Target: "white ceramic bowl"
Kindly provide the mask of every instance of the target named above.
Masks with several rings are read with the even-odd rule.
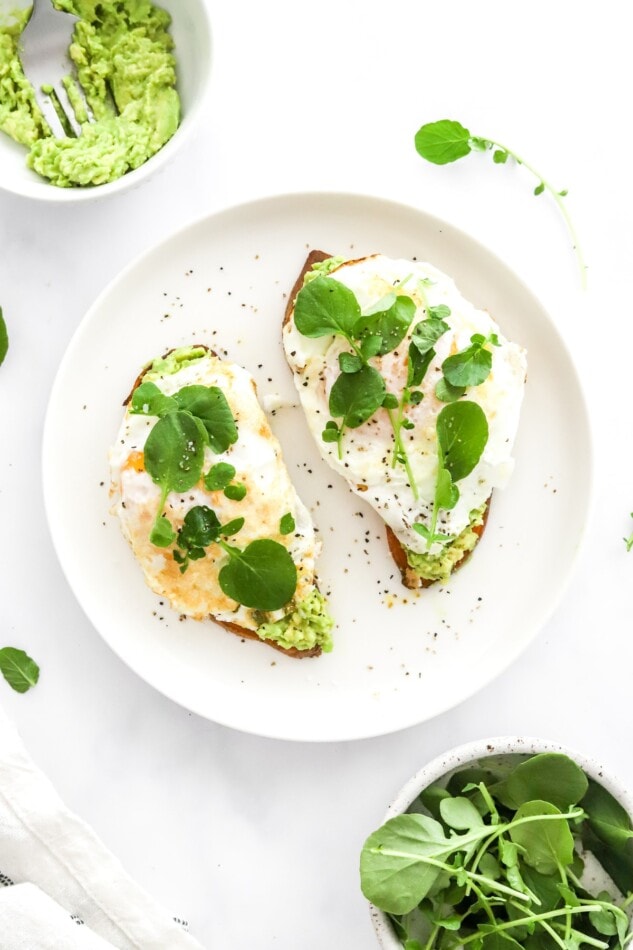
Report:
[[[182,116],[180,125],[173,137],[148,161],[114,181],[98,186],[64,188],[52,185],[26,166],[26,149],[0,131],[0,188],[25,197],[52,202],[72,202],[92,200],[119,193],[140,184],[168,163],[185,142],[206,110],[211,72],[212,48],[210,21],[205,0],[157,0],[157,5],[167,10],[172,18],[170,31],[175,43],[175,55],[177,66],[177,86],[181,99]]]
[[[538,738],[524,738],[514,736],[477,740],[454,748],[436,758],[419,770],[400,790],[386,812],[383,822],[407,811],[422,790],[443,777],[449,778],[452,773],[486,757],[513,754],[529,756],[540,753],[563,753],[577,763],[589,777],[599,783],[610,792],[629,814],[633,816],[633,798],[621,781],[604,770],[599,762],[555,742]],[[385,950],[402,950],[402,944],[397,938],[386,914],[370,905],[371,918],[380,946]]]

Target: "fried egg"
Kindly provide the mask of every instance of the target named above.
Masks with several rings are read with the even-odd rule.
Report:
[[[446,403],[437,400],[435,388],[442,375],[442,361],[469,346],[473,334],[497,334],[499,346],[492,346],[492,369],[486,381],[467,389],[466,398],[479,404],[487,419],[489,435],[482,456],[473,471],[459,482],[459,499],[452,510],[440,509],[437,530],[456,538],[471,524],[472,513],[486,505],[494,488],[505,487],[513,469],[512,449],[518,425],[526,375],[526,353],[521,346],[506,339],[491,316],[463,298],[452,279],[430,264],[375,255],[336,265],[328,276],[351,289],[364,315],[389,295],[407,294],[417,307],[406,337],[392,352],[368,359],[385,379],[387,392],[400,396],[407,383],[408,352],[414,326],[426,317],[429,309],[444,305],[451,313],[443,317],[449,328],[434,345],[435,353],[420,388],[424,395],[419,404],[406,406],[406,416],[412,427],[400,431],[419,494],[416,498],[403,464],[393,464],[394,432],[387,410],[381,407],[363,425],[343,430],[340,456],[338,443],[324,441],[321,434],[331,417],[329,402],[331,389],[341,373],[339,355],[352,352],[346,338],[331,335],[308,339],[295,327],[293,307],[284,325],[283,342],[307,422],[325,461],[347,481],[352,489],[378,512],[405,550],[433,556],[442,552],[441,542],[431,545],[412,527],[416,523],[430,525],[438,471],[437,417]]]
[[[208,491],[202,478],[192,489],[182,493],[170,491],[163,511],[175,531],[181,529],[186,515],[195,505],[212,508],[222,525],[243,517],[244,525],[230,540],[242,549],[256,539],[271,539],[286,547],[297,569],[297,586],[292,603],[279,610],[265,613],[243,606],[223,593],[217,577],[228,557],[218,544],[210,544],[202,558],[190,561],[184,573],[170,549],[158,547],[149,540],[162,492],[145,469],[144,446],[159,417],[132,412],[129,402],[110,456],[112,508],[152,591],[167,599],[177,613],[197,619],[209,617],[256,633],[262,622],[275,623],[315,590],[315,562],[320,549],[311,517],[292,485],[279,444],[258,401],[254,379],[243,367],[199,349],[197,358],[183,361],[175,371],[161,370],[164,360],[155,361],[156,370],[149,374],[152,381],[167,397],[190,385],[220,388],[234,416],[238,439],[219,455],[206,446],[203,472],[221,461],[235,467],[234,480],[247,488],[243,499],[228,498],[222,489]],[[281,533],[282,519],[290,517],[294,525],[288,533]]]

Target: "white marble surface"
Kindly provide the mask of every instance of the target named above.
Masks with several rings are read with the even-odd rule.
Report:
[[[161,175],[132,193],[80,207],[47,207],[0,192],[0,300],[9,328],[12,348],[0,372],[2,642],[26,648],[41,664],[41,683],[27,695],[16,695],[0,681],[0,702],[18,725],[27,747],[69,804],[92,825],[132,874],[175,914],[190,919],[192,933],[208,948],[372,948],[374,939],[357,877],[358,851],[395,791],[425,760],[456,743],[488,735],[516,733],[545,736],[596,756],[633,786],[630,750],[631,590],[633,559],[622,543],[633,507],[630,383],[633,178],[630,173],[630,54],[621,5],[611,0],[597,10],[569,2],[496,3],[324,0],[316,7],[277,0],[214,5],[215,83],[208,119],[195,140]],[[39,450],[46,403],[59,359],[88,306],[112,277],[140,252],[196,217],[254,196],[319,188],[357,191],[398,199],[447,219],[490,247],[535,291],[565,335],[585,383],[595,429],[596,493],[588,534],[573,581],[557,611],[520,660],[479,694],[429,723],[378,739],[326,745],[290,744],[235,732],[196,717],[155,692],[117,659],[84,616],[56,562],[43,511]],[[419,160],[411,140],[420,123],[449,116],[516,149],[570,194],[567,200],[589,264],[589,288],[582,294],[567,234],[552,200],[531,195],[532,181],[524,169],[493,166],[489,158],[475,156],[441,169]]]

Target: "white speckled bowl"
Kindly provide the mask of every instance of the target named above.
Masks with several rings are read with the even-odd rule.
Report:
[[[449,778],[453,772],[488,756],[517,755],[529,755],[548,752],[563,753],[575,761],[587,775],[605,787],[629,813],[633,816],[633,798],[620,780],[605,771],[599,762],[553,741],[537,738],[512,736],[477,740],[454,748],[439,756],[420,769],[400,790],[386,812],[383,822],[407,811],[422,790],[443,777]],[[396,937],[386,914],[370,905],[371,918],[380,946],[385,950],[402,950],[402,945]]]
[[[167,164],[184,144],[204,113],[207,105],[211,70],[212,51],[211,28],[205,0],[157,0],[157,4],[169,12],[172,18],[171,33],[174,39],[177,68],[177,87],[181,98],[182,116],[180,125],[175,134],[163,148],[142,165],[114,181],[98,186],[64,188],[52,185],[26,166],[26,149],[0,131],[0,188],[22,196],[38,200],[63,203],[93,200],[116,194],[139,185]]]

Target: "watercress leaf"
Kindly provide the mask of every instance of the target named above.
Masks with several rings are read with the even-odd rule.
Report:
[[[443,917],[437,917],[433,919],[433,922],[436,926],[449,931],[458,931],[462,925],[463,917],[457,914],[453,914]]]
[[[440,813],[443,820],[450,828],[461,830],[471,830],[483,826],[483,821],[479,813],[471,801],[464,797],[449,797],[440,802]]]
[[[369,315],[364,315],[356,322],[353,332],[355,337],[362,341],[366,337],[380,336],[382,341],[377,355],[383,355],[393,351],[404,338],[410,326],[416,311],[415,302],[405,294],[396,297],[389,309]]]
[[[378,354],[383,343],[382,335],[378,334],[373,335],[369,334],[360,341],[360,350],[365,360],[368,360]]]
[[[442,370],[445,378],[451,386],[456,387],[478,386],[489,376],[492,366],[492,353],[487,349],[476,343],[463,350],[446,358],[442,364]]]
[[[415,325],[412,335],[412,343],[418,350],[422,354],[429,352],[444,333],[450,329],[449,325],[439,316],[430,316]],[[442,304],[436,308],[430,308],[436,311],[441,310]]]
[[[220,534],[225,537],[232,536],[239,532],[244,525],[245,521],[244,517],[238,517],[240,518],[233,519],[222,526],[220,530]]]
[[[338,358],[339,366],[342,372],[351,374],[356,373],[361,369],[363,363],[360,357],[355,354],[345,352],[340,353]]]
[[[224,495],[231,500],[240,501],[244,498],[247,492],[246,486],[242,483],[233,483],[228,485],[224,489]]]
[[[602,906],[599,910],[589,912],[589,920],[598,933],[605,936],[612,936],[618,934],[618,927],[615,915],[612,910]],[[601,899],[611,900],[610,894],[605,897],[601,897]]]
[[[502,862],[508,868],[516,866],[518,862],[518,850],[517,845],[510,841],[505,837],[501,837],[498,842],[499,846],[499,855]]]
[[[282,516],[280,520],[279,529],[281,534],[284,535],[290,534],[295,531],[295,520],[291,512],[288,512]]]
[[[509,156],[507,151],[498,148],[493,151],[493,161],[498,164],[502,164],[506,163]]]
[[[410,395],[410,401],[412,405],[418,405],[422,401],[424,397],[424,393],[419,390],[414,390]]]
[[[486,852],[483,855],[479,863],[479,872],[492,880],[497,880],[501,877],[502,871],[498,861],[492,852]]]
[[[457,481],[467,476],[475,467],[479,461],[488,439],[488,425],[485,414],[479,405],[471,401],[462,401],[445,406],[438,415],[436,425],[438,442],[444,467],[450,474],[453,481]]]
[[[226,451],[230,445],[237,441],[238,435],[233,415],[225,396],[221,389],[215,386],[192,385],[185,387],[176,393],[174,397],[180,409],[188,411],[202,422],[208,435],[209,443],[212,450],[218,454]]]
[[[382,403],[382,407],[389,409],[394,409],[398,408],[399,403],[397,398],[394,394],[390,393],[386,393]]]
[[[455,402],[465,395],[465,387],[454,387],[442,376],[438,381],[435,388],[435,395],[438,400],[442,402],[449,403]]]
[[[332,428],[326,428],[322,431],[321,436],[322,440],[327,443],[334,443],[338,441],[339,436],[339,432],[338,427],[336,429]]]
[[[521,870],[523,879],[529,891],[535,895],[539,902],[539,912],[548,912],[556,908],[561,906],[562,902],[561,894],[559,888],[559,882],[556,877],[543,874],[526,864],[521,864]]]
[[[416,939],[406,939],[403,945],[403,950],[423,950],[422,944]]]
[[[420,793],[419,798],[421,803],[431,814],[436,819],[440,819],[440,804],[443,799],[450,797],[450,793],[446,789],[436,785],[430,785]]]
[[[40,670],[36,662],[23,650],[9,646],[0,649],[0,671],[6,681],[15,692],[24,693],[37,684]]]
[[[204,457],[204,447],[206,436],[203,424],[188,412],[178,410],[165,414],[152,428],[146,441],[144,449],[144,460],[145,468],[155,483],[172,491],[187,491],[197,483],[201,476]]]
[[[155,383],[148,381],[140,384],[133,392],[130,410],[131,414],[141,414],[161,416],[167,412],[178,408],[176,401],[171,397],[163,393]]]
[[[2,308],[0,306],[0,365],[2,364],[7,354],[9,345],[8,333],[6,323],[3,316]]]
[[[360,315],[360,307],[353,292],[340,282],[332,278],[319,276],[304,285],[297,296],[295,303],[294,316],[295,325],[301,334],[310,338],[339,334],[350,339],[354,326]]]
[[[626,811],[614,797],[601,785],[589,779],[587,791],[581,801],[582,806],[587,815],[587,821],[597,837],[610,847],[621,850],[633,836],[633,827],[631,819]]]
[[[160,515],[156,519],[152,527],[150,534],[150,542],[157,547],[168,547],[173,543],[176,538],[176,533],[168,519],[164,515]]]
[[[211,491],[224,489],[231,481],[237,472],[232,464],[224,462],[219,462],[211,467],[209,471],[204,478],[204,484],[206,489]]]
[[[419,350],[414,343],[411,343],[408,350],[407,385],[408,387],[420,385],[435,354],[435,350],[432,348],[423,354]]]
[[[565,809],[580,802],[588,791],[589,784],[586,775],[578,765],[566,755],[558,753],[540,753],[532,756],[515,767],[496,794],[500,800],[511,807],[516,808],[525,802],[539,799],[552,803],[560,809]]]
[[[580,901],[577,895],[571,888],[559,882],[557,886],[566,907],[576,907],[580,906]]]
[[[380,312],[387,311],[397,299],[397,295],[394,291],[390,291],[367,308],[364,312],[364,316],[369,316]]]
[[[451,315],[451,310],[449,306],[445,304],[440,304],[436,305],[427,307],[427,314],[428,318],[437,318],[442,319]]]
[[[242,551],[227,545],[223,545],[230,557],[229,562],[222,567],[219,573],[219,584],[226,596],[249,608],[265,611],[274,611],[282,608],[291,600],[295,592],[297,583],[297,572],[296,567],[286,547],[271,539],[258,539],[253,541]]]
[[[519,807],[509,828],[509,834],[512,841],[523,849],[522,855],[524,862],[543,874],[554,874],[560,866],[564,867],[572,863],[574,851],[574,839],[566,819],[553,819],[549,817],[538,820],[538,816],[555,816],[561,814],[560,810],[548,801],[535,800],[526,802]],[[535,820],[520,824],[516,823],[524,817],[534,817]]]
[[[438,508],[449,510],[453,509],[459,499],[459,489],[454,484],[450,472],[441,466],[438,471],[436,485],[435,501]]]
[[[451,844],[446,837],[441,824],[430,817],[418,814],[404,814],[388,820],[382,827],[369,836],[362,849],[360,861],[361,887],[365,897],[387,913],[405,914],[411,911],[429,892],[439,873],[438,869],[425,862],[424,858],[443,859],[453,850]]]
[[[534,195],[538,196],[539,195],[543,193],[545,189],[545,184],[541,181],[534,189]]]
[[[185,515],[182,526],[179,532],[179,547],[192,547],[205,548],[218,539],[220,532],[220,522],[214,510],[205,505],[192,507]]]
[[[415,135],[415,148],[421,156],[432,163],[441,165],[455,161],[469,154],[471,150],[470,140],[471,136],[469,131],[457,121],[445,119],[423,125]]]
[[[385,394],[386,388],[384,379],[378,371],[369,365],[364,365],[360,371],[352,375],[344,374],[338,377],[331,389],[329,399],[329,408],[331,415],[335,418],[343,417],[342,425],[351,428],[355,428],[367,421],[382,404]]]

